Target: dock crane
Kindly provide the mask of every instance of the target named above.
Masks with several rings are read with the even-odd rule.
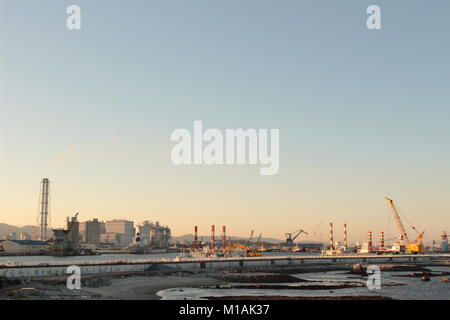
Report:
[[[422,243],[424,231],[419,233],[414,227],[411,228],[419,234],[416,239],[411,243],[406,232],[397,210],[392,199],[385,197],[385,200],[388,202],[394,217],[394,219],[400,232],[400,236],[399,240],[403,241],[405,245],[407,252],[415,254],[424,252],[424,248]]]
[[[295,240],[299,235],[303,233],[307,235],[309,234],[305,231],[300,229],[291,233],[287,233],[285,234],[286,238],[286,243],[292,245]]]
[[[247,241],[247,244],[251,244],[253,238],[254,230],[252,230],[249,238]]]
[[[68,227],[69,232],[72,230],[73,226],[76,221],[79,214],[79,212],[77,212],[73,218],[69,226]]]
[[[261,242],[262,234],[261,232],[258,237],[258,241],[257,242],[258,246],[261,246]]]
[[[314,233],[314,238],[318,241],[322,241],[322,235],[321,233],[319,237],[319,233],[320,231],[319,229],[324,219],[322,218],[316,227],[315,226]]]

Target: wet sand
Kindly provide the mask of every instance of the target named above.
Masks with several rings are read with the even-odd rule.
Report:
[[[104,298],[127,300],[159,300],[161,297],[157,295],[157,292],[161,290],[180,287],[187,287],[210,286],[219,285],[223,284],[223,281],[210,277],[205,277],[193,275],[187,277],[171,276],[132,277],[121,279],[115,279],[111,280],[111,285],[98,288],[84,288],[85,291],[100,295]]]

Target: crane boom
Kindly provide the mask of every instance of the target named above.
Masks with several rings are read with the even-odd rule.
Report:
[[[320,227],[323,221],[323,217],[315,228],[314,231],[314,235],[316,239],[318,239],[317,235]]]
[[[249,243],[251,243],[253,238],[254,230],[252,230],[249,238],[247,241],[247,243],[251,244]]]
[[[74,224],[76,220],[79,213],[77,212],[71,222],[69,226],[68,227],[69,231],[71,231]]]
[[[293,238],[294,241],[301,233],[303,233],[307,235],[309,234],[303,230],[298,230],[297,233]]]
[[[286,238],[286,242],[290,244],[294,244],[293,243],[298,236],[303,233],[307,235],[309,234],[305,231],[300,229],[301,230],[297,230],[291,233],[287,233],[285,234]]]
[[[232,243],[230,240],[229,243],[227,250],[228,255],[230,255],[230,254],[233,249],[233,248],[237,248],[241,249],[245,251],[247,257],[255,257],[264,255],[262,253],[257,251],[249,246],[245,244],[237,243]]]
[[[400,217],[392,199],[385,197],[386,201],[388,201],[389,204],[392,210],[392,212],[398,228],[401,234],[401,238],[405,241],[406,245],[409,245],[410,243],[409,239],[402,223]]]

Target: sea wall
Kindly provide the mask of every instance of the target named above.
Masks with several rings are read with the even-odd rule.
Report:
[[[363,263],[372,264],[383,264],[422,263],[433,260],[450,260],[450,255],[446,254],[442,255],[394,255],[388,256],[366,255],[342,256],[296,256],[282,257],[276,256],[258,257],[195,259],[187,259],[178,261],[168,260],[142,260],[136,261],[130,260],[110,261],[106,262],[100,261],[85,261],[75,264],[80,267],[82,275],[87,275],[142,272],[181,272],[185,271],[192,272],[210,271],[233,270],[241,268],[264,269],[270,266],[287,266],[330,265]],[[57,265],[33,265],[29,264],[15,265],[0,265],[0,277],[13,278],[33,278],[67,276],[66,271],[69,264],[65,264],[61,262]]]

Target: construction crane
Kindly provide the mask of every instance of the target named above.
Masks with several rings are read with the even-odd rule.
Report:
[[[69,232],[71,231],[73,226],[77,219],[77,217],[79,213],[78,211],[73,218],[69,226],[68,227]]]
[[[227,247],[227,255],[230,256],[231,256],[231,251],[235,248],[237,248],[245,252],[245,256],[248,257],[256,257],[264,255],[260,252],[252,248],[245,244],[238,243],[234,243],[229,240],[229,243]]]
[[[254,230],[252,230],[249,238],[247,241],[248,245],[249,244],[251,243],[253,238]]]
[[[285,234],[286,238],[286,243],[289,244],[293,244],[293,243],[298,236],[303,233],[307,235],[309,234],[305,231],[300,229],[291,233],[287,233]]]
[[[385,200],[388,202],[394,217],[396,223],[399,230],[400,234],[399,240],[403,241],[405,245],[407,252],[416,254],[424,252],[424,248],[422,243],[423,237],[423,232],[417,232],[416,227],[411,228],[418,233],[417,238],[411,243],[401,220],[398,212],[396,208],[392,199],[385,197]]]
[[[261,246],[261,242],[262,234],[261,232],[258,237],[258,241],[257,242],[258,246]]]
[[[54,237],[53,241],[53,245],[50,246],[49,251],[49,255],[67,255],[72,254],[78,252],[78,231],[76,228],[74,231],[74,225],[77,221],[77,217],[79,213],[76,213],[70,222],[69,217],[67,217],[67,225],[66,229],[53,229]]]
[[[318,236],[319,232],[319,229],[323,221],[323,217],[315,228],[314,231],[314,238],[318,241],[322,241],[321,235],[320,233],[320,237]]]

